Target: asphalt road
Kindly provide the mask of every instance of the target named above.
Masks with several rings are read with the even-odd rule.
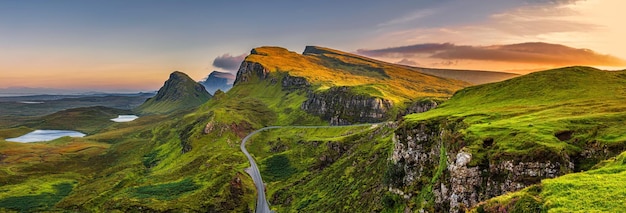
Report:
[[[247,168],[246,171],[252,178],[255,184],[257,191],[257,196],[256,213],[270,213],[272,212],[269,207],[265,194],[265,186],[261,176],[260,172],[256,163],[245,147],[246,142],[254,135],[260,132],[271,129],[286,128],[338,128],[347,127],[370,126],[377,125],[383,123],[375,123],[373,124],[361,124],[345,126],[271,126],[262,128],[255,131],[246,136],[242,141],[240,146],[241,150],[247,157],[250,163],[251,167]]]

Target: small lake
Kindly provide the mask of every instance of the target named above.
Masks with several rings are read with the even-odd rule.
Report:
[[[140,117],[136,116],[137,115],[118,115],[118,118],[111,119],[112,121],[117,122],[129,122],[134,120]]]
[[[27,143],[32,142],[38,142],[55,140],[56,139],[67,136],[72,137],[84,137],[86,134],[79,132],[75,131],[63,130],[36,130],[34,131],[16,138],[11,138],[5,139],[6,141],[15,142]]]

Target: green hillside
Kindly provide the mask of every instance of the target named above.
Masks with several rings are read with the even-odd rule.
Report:
[[[467,176],[479,181],[470,186],[482,196],[493,196],[508,192],[516,187],[530,185],[541,182],[543,189],[535,187],[526,188],[521,194],[527,193],[525,197],[515,193],[489,201],[490,204],[478,209],[490,212],[514,211],[525,212],[535,212],[534,207],[546,209],[564,207],[565,212],[579,208],[574,204],[585,193],[592,194],[591,188],[602,188],[599,193],[606,199],[616,199],[598,204],[600,209],[618,208],[620,196],[612,197],[608,195],[615,183],[613,178],[619,179],[620,170],[609,169],[602,171],[571,174],[554,180],[542,179],[575,172],[591,170],[598,163],[623,152],[626,148],[626,72],[610,72],[587,67],[568,67],[534,73],[501,82],[469,87],[458,91],[452,98],[433,110],[424,113],[408,115],[397,133],[403,134],[425,127],[442,135],[439,144],[422,144],[441,148],[439,166],[424,167],[426,173],[433,173],[433,179],[409,185],[418,185],[419,195],[411,201],[426,209],[439,209],[434,198],[439,185],[454,178],[453,174],[459,175],[458,171],[477,169],[481,172],[479,176]],[[588,187],[575,187],[590,179],[590,174],[604,174],[613,179],[604,183],[599,180]],[[471,160],[463,167],[458,167],[459,157],[458,153],[465,153]],[[493,188],[494,184],[506,183],[507,190]],[[508,200],[506,204],[497,204],[503,199]],[[462,208],[469,208],[465,199]],[[517,171],[516,167],[529,169]],[[402,188],[410,192],[415,189]],[[619,190],[612,192],[620,194]]]
[[[211,98],[211,96],[202,85],[196,82],[184,73],[178,71],[172,72],[169,78],[159,90],[157,94],[138,107],[133,110],[141,114],[165,114],[177,111],[192,109],[204,103]]]
[[[348,86],[353,91],[340,97],[353,99],[362,95],[389,99],[396,103],[432,98],[445,99],[467,83],[420,74],[389,64],[325,48],[309,47],[303,56],[280,48],[265,47],[255,49],[242,65],[234,87],[226,93],[218,92],[207,101],[177,105],[188,97],[196,97],[194,84],[187,84],[184,75],[175,72],[157,95],[141,107],[141,112],[148,114],[132,122],[112,125],[84,138],[63,138],[43,143],[20,144],[0,141],[0,211],[153,212],[248,212],[254,209],[256,195],[253,180],[244,172],[249,165],[239,146],[242,138],[254,130],[267,126],[329,125],[323,117],[308,113],[302,105],[319,92],[329,92],[340,86]],[[500,82],[470,87],[460,90],[433,111],[405,116],[402,120],[370,127],[337,127],[330,129],[306,129],[290,128],[270,130],[257,135],[249,141],[248,149],[256,159],[267,186],[267,196],[273,210],[280,212],[399,212],[421,208],[431,212],[445,209],[435,206],[434,186],[444,185],[442,181],[451,177],[446,170],[447,154],[462,150],[473,155],[468,166],[484,166],[507,160],[524,161],[563,161],[568,158],[576,166],[575,171],[584,170],[623,151],[626,143],[622,129],[625,124],[626,76],[625,72],[608,72],[585,67],[571,67],[536,73]],[[421,178],[411,181],[411,185],[397,186],[407,173],[391,162],[406,132],[419,131],[424,126],[433,128],[429,134],[441,140],[441,148],[434,145],[436,162],[427,161]],[[0,130],[0,137],[13,137],[31,129],[24,127]],[[620,156],[603,175],[618,175]],[[533,194],[533,199],[543,205],[553,198]],[[585,158],[580,157],[587,150],[596,150],[598,154]],[[542,193],[547,192],[549,180],[544,180]],[[325,105],[345,110],[341,105]],[[164,111],[186,109],[168,114]],[[405,195],[398,194],[396,190],[404,190]],[[249,63],[262,64],[257,68]]]
[[[596,166],[590,171],[575,173],[552,179],[545,179],[539,184],[531,186],[518,192],[511,193],[494,198],[484,202],[480,205],[472,210],[472,212],[500,212],[503,208],[510,212],[618,212],[626,209],[626,189],[626,151],[618,156],[602,162]]]
[[[257,128],[273,125],[326,125],[327,122],[302,110],[301,105],[305,101],[310,90],[306,88],[294,88],[281,83],[287,78],[299,77],[298,72],[279,67],[280,72],[271,72],[265,79],[252,74],[244,81],[239,82],[227,93],[219,93],[189,114],[170,113],[166,115],[144,116],[133,122],[117,125],[102,132],[80,139],[59,139],[53,142],[36,144],[43,149],[77,143],[93,143],[111,146],[104,153],[96,152],[83,156],[79,164],[64,158],[40,162],[38,158],[26,158],[22,161],[1,165],[7,173],[0,173],[0,178],[13,181],[4,186],[8,190],[15,190],[35,182],[52,186],[67,182],[72,184],[72,191],[58,203],[49,202],[26,210],[45,209],[87,211],[184,211],[237,212],[248,211],[254,208],[255,193],[252,181],[243,169],[250,166],[239,148],[240,139]],[[195,96],[181,90],[172,90],[171,78],[155,97],[145,103],[138,110],[144,113],[168,111],[174,102],[168,97]],[[9,154],[13,152],[28,153],[34,144],[24,144],[9,150],[0,148],[0,153]],[[15,203],[14,199],[31,200],[38,197],[26,198],[4,194],[0,196],[0,202]],[[359,134],[344,142],[350,146],[361,147],[351,139],[365,140],[370,134]],[[41,188],[32,190],[31,194],[44,196],[55,191]],[[445,97],[461,86],[456,86],[434,96]],[[349,158],[363,162],[369,151]],[[348,134],[352,129],[340,129],[327,134]],[[57,168],[54,174],[72,174],[61,176],[48,176],[52,171],[40,168]],[[367,181],[367,186],[376,185],[379,180],[373,176]],[[300,169],[312,169],[311,165],[305,164]],[[172,79],[182,78],[179,74],[173,73]],[[321,202],[305,208],[309,209],[325,203]],[[342,170],[341,166],[333,169],[334,174]],[[327,185],[324,190],[330,193],[333,188]],[[384,158],[380,158],[377,165],[384,165]],[[382,147],[388,139],[377,142]],[[448,80],[426,76],[442,82]],[[377,196],[372,195],[371,200],[378,200]],[[414,80],[418,81],[422,75],[417,75]],[[374,149],[374,153],[380,154],[380,150]],[[343,160],[347,166],[351,160]],[[370,149],[374,144],[363,146]],[[83,163],[95,166],[84,167]],[[78,170],[71,167],[86,168]],[[276,189],[284,187],[277,184]],[[380,207],[379,202],[373,205]],[[28,171],[37,169],[35,173]]]
[[[397,104],[420,97],[447,98],[455,91],[470,84],[465,82],[443,78],[416,72],[404,66],[380,61],[323,47],[308,46],[302,55],[279,47],[265,47],[255,48],[252,53],[244,61],[260,63],[271,72],[287,72],[291,75],[303,77],[309,81],[316,89],[322,91],[335,86],[344,86],[355,87],[358,91],[374,96],[390,100]]]
[[[467,148],[479,158],[472,158],[472,164],[476,165],[485,160],[524,158],[526,157],[553,158],[575,156],[591,146],[606,146],[613,155],[620,153],[626,142],[626,135],[623,134],[626,123],[626,73],[603,71],[587,67],[569,67],[534,73],[501,82],[470,87],[459,91],[450,99],[436,109],[426,113],[409,115],[405,117],[408,123],[444,117],[448,119],[461,119],[469,125],[464,131]],[[591,160],[580,159],[576,164],[577,170],[588,169],[601,159]],[[493,143],[490,148],[483,142],[487,139]],[[534,153],[548,156],[533,156]]]

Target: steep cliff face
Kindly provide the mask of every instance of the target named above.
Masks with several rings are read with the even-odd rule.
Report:
[[[366,95],[354,94],[349,87],[333,87],[326,91],[318,93],[309,93],[308,98],[302,105],[301,109],[321,117],[326,120],[329,120],[331,125],[346,125],[356,123],[371,123],[384,121],[390,117],[389,112],[393,105],[391,101]]]
[[[440,103],[441,102],[437,100],[427,99],[422,99],[424,100],[419,100],[409,105],[403,112],[398,115],[402,116],[415,113],[420,113],[428,111],[437,107]]]
[[[265,67],[259,63],[244,61],[239,70],[234,84],[238,84],[251,81],[252,79],[267,80],[274,84],[280,81],[282,89],[286,91],[306,91],[307,100],[302,103],[300,108],[308,113],[318,116],[325,120],[329,121],[331,125],[344,125],[356,123],[379,122],[386,120],[392,116],[390,111],[393,106],[391,101],[363,94],[357,94],[349,87],[334,87],[322,92],[313,92],[310,83],[303,77],[293,76],[288,73],[272,73]],[[420,111],[426,108],[420,105]]]
[[[417,209],[422,209],[428,212],[462,212],[484,200],[509,192],[516,191],[532,184],[538,183],[541,179],[556,177],[570,172],[574,169],[574,165],[568,158],[522,159],[490,159],[486,162],[471,163],[473,155],[464,148],[466,144],[462,132],[466,125],[462,120],[440,120],[436,121],[427,121],[417,124],[401,126],[396,132],[392,157],[393,167],[397,168],[397,173],[402,175],[401,180],[391,181],[389,191],[401,195],[406,199],[415,199]]]
[[[247,82],[254,76],[255,76],[262,80],[267,78],[269,75],[269,70],[267,69],[262,65],[258,63],[255,62],[243,61],[237,73],[234,85],[237,85],[238,83]]]

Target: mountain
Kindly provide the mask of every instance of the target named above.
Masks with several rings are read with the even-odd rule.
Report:
[[[436,105],[437,101],[446,99],[457,90],[471,84],[466,82],[419,73],[400,65],[380,61],[332,49],[321,47],[308,46],[302,54],[298,54],[279,47],[262,47],[253,49],[248,57],[243,62],[237,74],[235,85],[244,84],[248,82],[254,83],[266,79],[273,83],[280,83],[284,90],[301,90],[308,91],[300,108],[308,113],[329,121],[333,125],[341,125],[366,122],[377,122],[391,119],[403,114],[418,111],[424,111]]]
[[[228,91],[233,85],[235,79],[235,75],[226,72],[212,71],[214,72],[210,73],[206,80],[199,82],[199,83],[203,85],[210,94],[214,94],[218,89],[224,92]]]
[[[187,114],[171,113],[161,115],[143,116],[141,120],[114,126],[84,138],[61,139],[49,143],[25,144],[0,143],[0,154],[15,153],[2,162],[20,170],[9,173],[0,172],[0,191],[0,207],[20,211],[64,210],[83,211],[142,211],[161,212],[174,211],[247,212],[254,209],[256,194],[253,182],[244,170],[249,164],[239,147],[240,140],[253,130],[272,125],[325,125],[393,120],[403,114],[430,109],[469,83],[419,73],[396,65],[321,47],[308,47],[304,54],[297,54],[278,47],[262,47],[253,49],[240,68],[233,88],[227,93],[220,93]],[[385,170],[392,126],[382,125],[377,127],[338,127],[321,131],[287,131],[280,141],[289,142],[294,144],[270,143],[256,139],[251,144],[270,147],[262,150],[274,150],[270,154],[260,153],[255,147],[250,147],[259,158],[262,171],[270,180],[269,195],[276,207],[282,209],[300,204],[305,212],[331,201],[298,196],[292,204],[277,201],[276,190],[285,190],[285,183],[300,187],[309,185],[309,180],[319,180],[326,173],[338,174],[350,165],[359,165],[350,176],[358,179],[358,189],[366,194],[372,205],[359,205],[365,198],[342,193],[335,201],[355,202],[348,210],[381,209],[380,197],[384,188],[379,183]],[[194,83],[183,74],[175,72],[157,95],[137,109],[141,112],[154,111],[163,112],[178,108],[181,98],[194,97],[199,90],[206,92]],[[29,156],[35,148],[64,151],[72,155],[44,159]],[[332,193],[333,188],[351,189],[343,180],[338,179],[320,188],[320,193]],[[96,150],[75,153],[75,143],[98,147],[110,147],[104,152]],[[52,187],[20,190],[20,187],[31,186],[35,181]],[[22,129],[11,129],[4,135],[17,135]],[[269,132],[267,136],[273,138],[282,132]],[[339,202],[324,208],[331,211]],[[69,174],[64,176],[47,176],[50,174]],[[295,184],[304,177],[303,184]],[[55,199],[42,199],[45,195]],[[280,174],[283,165],[286,173]],[[369,161],[375,164],[368,167]],[[324,195],[315,193],[318,198]]]
[[[459,80],[467,82],[474,84],[483,84],[488,83],[497,82],[509,79],[519,76],[519,74],[491,71],[467,70],[441,69],[430,68],[416,67],[410,67],[419,72],[436,76],[453,79]]]
[[[246,172],[250,166],[240,147],[241,140],[254,131],[267,126],[285,126],[263,131],[249,138],[246,148],[255,157],[266,187],[266,194],[272,210],[279,212],[456,212],[479,206],[479,202],[495,203],[490,198],[520,190],[536,192],[536,188],[524,189],[545,179],[600,167],[595,165],[609,159],[606,165],[617,166],[621,158],[610,159],[626,149],[624,102],[625,72],[608,72],[586,67],[571,67],[534,73],[498,82],[472,86],[468,83],[421,73],[409,68],[322,47],[307,47],[302,55],[278,47],[260,47],[252,50],[239,68],[233,88],[227,93],[217,92],[211,99],[192,109],[178,113],[145,116],[135,122],[112,126],[83,138],[65,138],[46,143],[19,144],[0,141],[0,210],[24,211],[173,212],[254,212],[257,192],[253,180]],[[182,76],[175,73],[158,94],[159,100],[168,100],[172,92],[168,92]],[[0,137],[13,137],[29,130],[25,127],[0,130]],[[535,204],[524,197],[497,208],[512,208],[515,201],[523,201],[518,205]],[[375,123],[361,126],[332,126],[365,122]],[[191,95],[197,90],[191,89],[178,95]],[[551,196],[538,197],[535,192],[532,199],[543,199]]]
[[[37,88],[29,87],[9,87],[5,88],[0,88],[0,97],[30,96],[67,96],[91,96],[100,95],[127,94],[136,93],[132,90],[126,89],[113,90],[105,92],[103,91],[89,91],[77,89],[67,89],[51,88],[47,88],[35,87]]]
[[[177,71],[171,73],[169,78],[159,90],[155,96],[147,100],[141,105],[134,110],[142,114],[164,114],[182,110],[190,109],[198,106],[204,103],[211,98],[211,96],[202,85],[196,82],[184,73]]]

